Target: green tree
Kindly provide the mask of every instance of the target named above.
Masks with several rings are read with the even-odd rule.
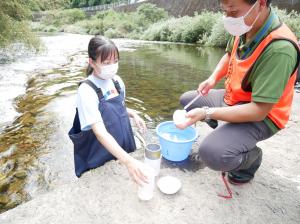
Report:
[[[46,0],[27,0],[27,4],[31,11],[43,11],[48,10],[59,9],[70,8],[70,0],[50,0],[52,1]]]
[[[30,19],[31,13],[28,5],[28,1],[24,0],[15,0],[5,1],[1,0],[0,3],[0,47],[5,47],[15,42],[21,42],[25,43],[29,47],[33,47],[38,48],[39,44],[39,39],[32,33],[29,25],[27,20]]]
[[[159,9],[156,5],[149,3],[145,3],[147,4],[143,4],[137,8],[137,13],[140,18],[139,19],[142,24],[143,22],[143,26],[147,27],[147,25],[155,23],[163,19],[166,19],[168,16],[167,12],[164,9],[160,8]]]

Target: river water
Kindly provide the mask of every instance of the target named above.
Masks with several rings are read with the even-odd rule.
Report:
[[[52,36],[42,36],[41,38],[46,50],[40,55],[21,56],[15,61],[5,64],[0,64],[0,208],[0,212],[10,209],[60,185],[77,180],[74,174],[72,146],[67,134],[74,116],[76,91],[78,82],[83,79],[87,60],[86,47],[91,36],[83,35],[61,34]],[[127,106],[138,111],[146,121],[148,127],[152,133],[159,122],[172,119],[172,112],[179,107],[178,101],[180,94],[188,90],[197,88],[198,84],[209,75],[224,53],[223,49],[204,48],[194,45],[149,42],[118,39],[114,41],[119,48],[121,56],[119,74],[126,84]]]

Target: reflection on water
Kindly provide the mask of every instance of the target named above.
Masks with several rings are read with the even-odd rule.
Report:
[[[57,185],[76,179],[73,170],[72,146],[67,136],[67,131],[71,126],[75,108],[75,96],[78,82],[85,77],[84,72],[87,60],[87,56],[84,49],[90,37],[77,35],[68,35],[61,37],[47,37],[49,52],[61,52],[57,54],[49,54],[43,57],[33,57],[29,61],[20,64],[2,65],[7,71],[13,71],[13,79],[7,81],[5,85],[0,86],[0,93],[11,92],[12,94],[3,95],[0,102],[2,115],[14,110],[14,121],[10,123],[6,116],[0,118],[6,122],[0,122],[0,173],[0,212],[12,208],[36,195],[36,192],[42,192],[53,189]],[[120,69],[119,73],[126,85],[127,106],[140,112],[145,119],[152,132],[155,127],[160,121],[172,119],[173,111],[179,107],[178,98],[185,91],[197,88],[199,83],[205,79],[211,72],[225,51],[220,49],[202,48],[192,45],[185,45],[167,44],[125,40],[115,40],[121,51]],[[20,76],[18,84],[22,90],[14,92],[14,79],[18,80]],[[66,49],[62,48],[57,51],[57,46],[63,46],[62,41],[66,44]],[[12,108],[6,109],[6,105],[16,105]],[[62,42],[59,44],[55,43],[59,38]],[[24,84],[29,76],[26,86]]]
[[[209,76],[216,65],[224,53],[223,49],[203,48],[192,45],[160,44],[150,44],[137,46],[137,50],[133,52],[121,52],[120,71],[120,75],[125,81],[128,96],[133,97],[139,101],[129,98],[128,106],[143,112],[151,118],[156,124],[159,121],[172,119],[172,114],[179,106],[179,96],[184,92],[191,89],[197,89],[199,83]]]

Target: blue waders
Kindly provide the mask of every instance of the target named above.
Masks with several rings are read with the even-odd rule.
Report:
[[[136,148],[134,137],[128,114],[125,106],[124,93],[121,89],[118,82],[114,81],[115,86],[119,94],[118,96],[107,100],[104,99],[101,89],[96,87],[90,80],[82,81],[87,84],[95,90],[99,99],[99,111],[103,119],[104,124],[107,130],[114,138],[121,147],[128,153],[133,152]],[[81,131],[80,123],[78,113],[77,107],[73,125],[68,134],[74,145],[74,151],[75,173],[77,177],[80,177],[82,173],[90,169],[98,167],[111,160],[116,159],[97,139],[92,129],[85,131]]]

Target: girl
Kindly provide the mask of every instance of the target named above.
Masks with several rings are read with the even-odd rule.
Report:
[[[78,89],[76,115],[71,129],[69,135],[74,145],[75,174],[80,177],[83,172],[102,165],[106,162],[117,158],[126,166],[131,177],[140,185],[147,181],[146,177],[143,173],[141,163],[128,154],[136,149],[133,133],[130,123],[129,116],[132,117],[139,128],[146,129],[145,123],[136,112],[130,109],[126,109],[125,102],[125,87],[121,78],[117,75],[119,56],[119,51],[113,42],[103,37],[95,37],[90,40],[88,47],[89,65],[87,69],[87,79],[82,82]]]

